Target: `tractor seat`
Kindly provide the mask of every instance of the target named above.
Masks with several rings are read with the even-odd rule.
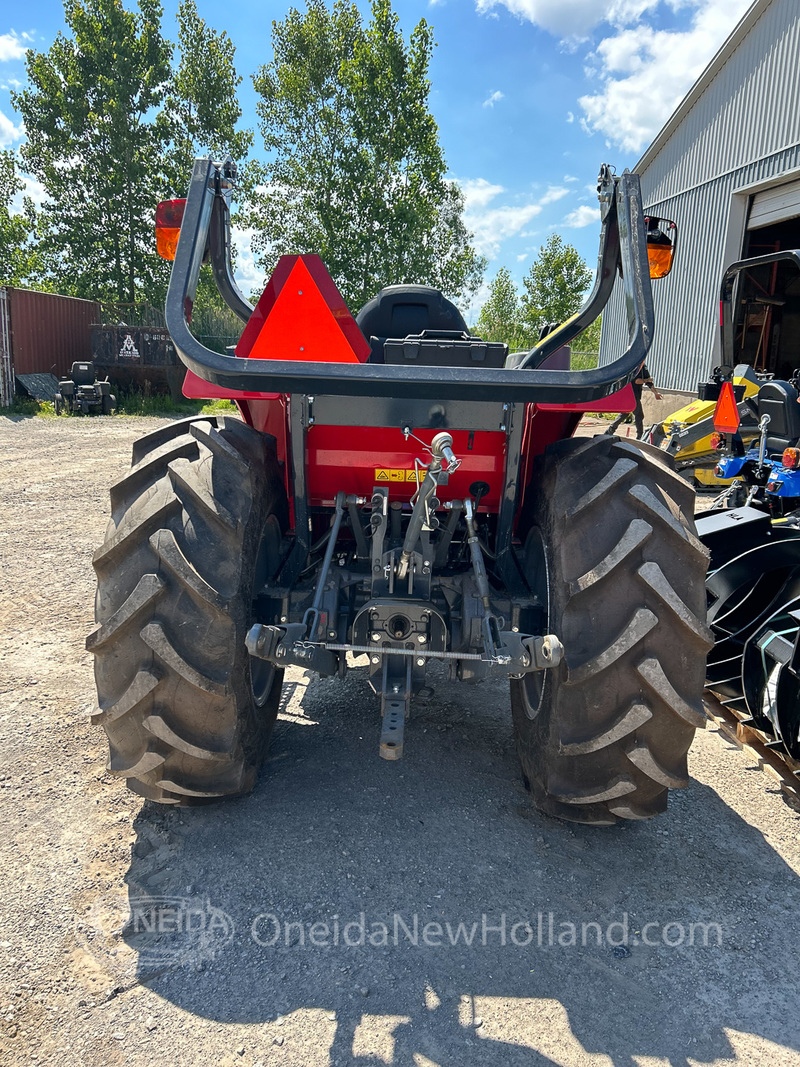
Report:
[[[356,321],[363,334],[368,338],[371,350],[369,362],[399,365],[501,368],[508,353],[507,345],[482,340],[470,334],[466,323],[458,308],[437,289],[421,285],[397,285],[384,288],[359,311]]]
[[[70,376],[76,386],[93,386],[96,379],[95,368],[93,362],[74,362],[71,369]]]
[[[408,284],[384,287],[379,293],[363,306],[356,317],[357,324],[370,343],[371,353],[368,361],[374,363],[385,363],[384,345],[387,339],[403,339],[411,335],[419,335],[424,331],[452,331],[459,334],[468,334],[467,324],[455,305],[438,290],[428,286]]]
[[[785,381],[775,380],[762,385],[757,397],[757,407],[759,419],[767,413],[770,417],[766,445],[768,452],[778,452],[795,445],[800,437],[800,406],[798,402],[798,391],[793,385]]]

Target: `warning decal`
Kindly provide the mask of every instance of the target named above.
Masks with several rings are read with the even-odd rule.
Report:
[[[397,482],[416,482],[415,470],[397,469],[384,469],[376,468],[374,471],[374,479],[376,483]]]

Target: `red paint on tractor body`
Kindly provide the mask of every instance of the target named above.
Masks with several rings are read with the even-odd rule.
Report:
[[[338,490],[370,498],[375,486],[388,486],[390,501],[408,502],[416,490],[415,459],[425,464],[431,460],[420,444],[411,439],[406,441],[400,427],[344,427],[325,425],[315,425],[309,428],[307,439],[307,484],[310,505],[331,505]],[[499,506],[505,470],[506,441],[504,432],[452,430],[454,452],[461,461],[460,467],[436,493],[442,503],[469,495],[469,486],[476,481],[486,481],[491,488],[481,501],[482,509],[495,512]],[[437,430],[414,430],[422,440],[432,440]],[[424,465],[418,478],[424,477]]]
[[[545,403],[536,405],[540,410],[561,411],[573,411],[583,413],[609,413],[632,412],[637,407],[632,385],[628,384],[620,390],[600,400],[579,404],[549,404]]]
[[[282,256],[236,347],[236,355],[243,358],[312,360],[322,362],[365,362],[371,349],[318,256]],[[338,491],[369,498],[376,485],[388,485],[390,500],[408,503],[416,491],[415,460],[425,463],[427,455],[418,441],[405,439],[400,427],[355,427],[317,424],[308,427],[305,456],[308,503],[312,506],[331,506]],[[442,503],[466,497],[473,482],[486,481],[490,490],[481,499],[479,510],[496,513],[501,504],[506,464],[506,435],[504,431],[479,431],[453,427],[453,450],[462,463],[436,494]],[[589,404],[527,404],[525,410],[519,477],[518,508],[523,504],[535,457],[543,453],[548,444],[572,436],[584,412],[630,412],[636,405],[631,385],[609,397]],[[278,460],[282,464],[293,524],[291,453],[289,438],[289,396],[283,394],[241,392],[214,386],[187,370],[183,394],[195,398],[226,398],[235,401],[247,424],[275,438]],[[411,427],[422,440],[431,441],[436,431]]]

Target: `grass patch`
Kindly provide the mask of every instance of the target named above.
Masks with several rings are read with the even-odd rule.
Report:
[[[117,396],[117,414],[132,416],[150,416],[191,415],[199,413],[202,402],[183,398],[176,402],[168,394],[146,394],[140,391],[132,391]]]
[[[199,412],[204,415],[227,414],[238,414],[238,410],[233,402],[228,399],[216,399],[205,402]]]
[[[168,395],[148,394],[138,391],[118,397],[117,413],[132,416],[179,416],[229,414],[236,414],[237,410],[232,401],[224,399],[205,400],[182,398],[176,402]]]
[[[0,414],[7,417],[14,416],[32,417],[39,414],[41,406],[39,402],[34,399],[16,395],[10,406],[0,408]],[[49,404],[51,410],[53,405]]]
[[[19,418],[28,418],[37,417],[51,419],[56,417],[53,401],[40,401],[27,396],[15,395],[11,405],[7,407],[0,407],[0,416]]]
[[[219,399],[206,401],[184,398],[176,402],[168,395],[146,395],[141,392],[131,392],[118,397],[118,406],[114,413],[127,416],[182,417],[200,414],[205,415],[237,414],[237,409],[232,401],[225,399]],[[73,413],[67,409],[63,410],[61,416],[56,416],[53,401],[39,401],[33,398],[16,395],[10,407],[0,407],[0,416],[54,419],[58,417],[73,417]],[[92,411],[88,417],[101,412],[97,409]]]

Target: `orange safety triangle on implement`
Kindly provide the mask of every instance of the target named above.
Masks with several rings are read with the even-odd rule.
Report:
[[[236,347],[236,356],[247,358],[331,362],[364,362],[370,354],[370,348],[319,256],[315,255],[281,257]]]
[[[719,433],[733,434],[737,432],[740,424],[740,417],[731,381],[725,381],[722,385],[713,418],[714,429]]]

